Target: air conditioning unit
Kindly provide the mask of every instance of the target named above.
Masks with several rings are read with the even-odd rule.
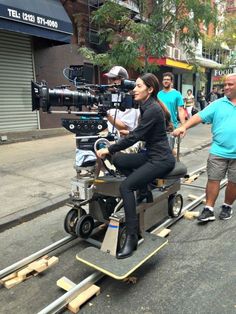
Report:
[[[89,32],[89,41],[90,43],[98,45],[99,43],[99,36],[97,31],[95,30],[90,29]]]
[[[167,46],[166,49],[166,57],[168,57],[172,58],[172,57],[173,51],[172,53],[173,49],[171,46]]]
[[[176,38],[174,37],[176,37],[175,34],[176,33],[172,34],[171,40],[171,44],[175,45]]]
[[[176,48],[173,48],[173,58],[179,60],[180,60],[180,49]]]

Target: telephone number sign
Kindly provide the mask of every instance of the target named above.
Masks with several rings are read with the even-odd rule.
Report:
[[[59,22],[55,19],[44,16],[38,15],[34,13],[29,12],[18,9],[7,7],[3,10],[1,10],[1,14],[0,15],[4,18],[5,18],[29,24],[33,24],[33,25],[42,27],[46,28],[55,29],[55,30],[59,29]]]

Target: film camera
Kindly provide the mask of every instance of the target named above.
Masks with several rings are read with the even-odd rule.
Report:
[[[76,87],[76,90],[71,90],[68,85],[62,85],[52,89],[49,88],[47,82],[43,81],[40,83],[32,82],[32,110],[41,110],[48,113],[62,113],[75,114],[77,119],[62,119],[62,125],[71,132],[77,135],[94,135],[103,130],[107,127],[106,120],[106,114],[109,109],[115,108],[123,111],[130,108],[137,108],[132,96],[129,92],[135,87],[135,81],[123,80],[120,85],[104,85],[90,84],[86,75],[86,66],[75,67],[64,69],[64,74],[69,81]],[[53,110],[54,106],[61,109],[58,111]],[[62,106],[66,111],[61,110]]]
[[[135,86],[135,81],[123,80],[120,85],[99,85],[90,83],[91,77],[89,73],[90,68],[83,66],[72,67],[63,70],[64,75],[73,85],[75,90],[71,90],[68,85],[61,85],[53,89],[49,88],[46,82],[37,83],[32,81],[32,110],[41,110],[48,113],[64,113],[68,114],[69,118],[61,118],[62,126],[72,133],[76,134],[76,169],[79,167],[86,167],[94,164],[93,152],[97,149],[102,148],[104,144],[117,139],[120,136],[114,128],[114,132],[100,135],[101,132],[107,129],[107,120],[106,116],[109,109],[116,109],[123,110],[137,107],[130,92]],[[95,143],[100,139],[98,148]],[[85,151],[87,155],[84,157]],[[83,157],[81,158],[82,153]]]

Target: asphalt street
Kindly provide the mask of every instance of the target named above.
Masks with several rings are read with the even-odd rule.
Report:
[[[168,237],[169,243],[157,254],[149,260],[133,274],[137,279],[136,284],[129,284],[115,280],[106,276],[97,283],[101,288],[101,294],[87,302],[79,311],[84,314],[90,313],[94,314],[101,313],[108,314],[112,313],[145,314],[232,314],[236,312],[236,299],[235,295],[236,281],[235,263],[236,257],[236,245],[234,240],[236,236],[236,221],[234,216],[229,221],[220,221],[218,217],[224,191],[221,191],[216,206],[216,221],[205,224],[199,224],[194,220],[182,219],[170,227],[171,231]],[[83,241],[78,239],[63,248],[57,250],[52,254],[59,257],[59,263],[41,275],[33,277],[9,290],[0,286],[0,294],[1,302],[0,313],[36,314],[64,292],[56,286],[56,281],[64,275],[77,284],[91,274],[93,270],[77,261],[75,255],[89,245]],[[63,229],[63,221],[68,210],[68,206],[63,206],[58,209],[40,216],[0,233],[0,269],[6,267],[12,263],[60,239],[66,235]],[[186,164],[190,172],[197,168],[204,166],[208,153],[208,147],[182,157],[182,161]],[[184,195],[190,193],[197,194],[203,191],[183,186],[180,192]],[[193,183],[204,186],[207,181],[204,174]],[[202,204],[194,210],[202,210]],[[63,313],[70,313],[66,309]]]

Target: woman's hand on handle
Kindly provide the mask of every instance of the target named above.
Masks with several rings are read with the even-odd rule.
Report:
[[[99,158],[104,159],[106,156],[107,154],[108,156],[109,152],[107,148],[103,148],[98,150],[97,151],[96,153]]]

